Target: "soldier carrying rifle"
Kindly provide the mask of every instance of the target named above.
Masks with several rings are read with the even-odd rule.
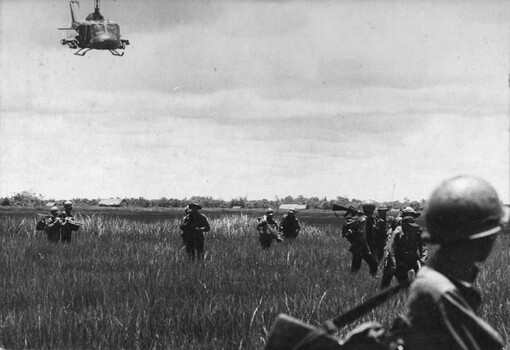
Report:
[[[186,213],[188,214],[183,218],[179,227],[183,232],[182,236],[186,249],[186,251],[191,260],[195,260],[195,256],[199,260],[203,260],[204,244],[205,238],[204,233],[210,231],[210,226],[207,217],[197,211],[203,208],[197,203],[192,203],[187,206]]]
[[[385,288],[389,286],[393,277],[396,277],[399,283],[403,283],[407,281],[410,275],[415,275],[424,264],[427,258],[427,248],[421,237],[423,231],[420,226],[416,223],[414,219],[420,216],[420,213],[415,212],[413,208],[407,207],[401,212],[401,225],[397,227],[388,240],[385,253],[386,257],[384,263],[385,265],[381,284],[381,288]]]
[[[73,203],[68,200],[64,202],[64,211],[59,216],[63,222],[63,226],[61,232],[61,241],[64,243],[71,243],[72,231],[78,231],[79,227],[74,221],[74,216],[72,212],[73,208]]]
[[[58,243],[61,238],[61,231],[64,224],[59,216],[59,211],[58,207],[54,206],[50,210],[50,215],[38,214],[39,220],[36,226],[36,230],[43,230],[46,232],[48,240],[53,243]]]
[[[287,214],[284,215],[280,221],[279,226],[279,230],[282,234],[285,239],[295,239],[298,235],[300,231],[301,227],[299,222],[296,216],[297,210],[293,208],[289,209]]]
[[[258,222],[257,226],[257,230],[259,233],[259,241],[262,247],[262,248],[266,249],[270,247],[273,240],[280,242],[283,240],[280,236],[278,225],[274,219],[274,211],[270,208],[268,208],[264,216],[257,218]]]
[[[360,271],[362,260],[363,260],[368,264],[370,274],[374,276],[377,274],[378,264],[369,247],[369,242],[374,234],[375,228],[373,213],[375,209],[375,205],[367,203],[367,204],[362,205],[363,213],[356,213],[356,215],[347,220],[343,227],[342,232],[352,245],[349,250],[352,254],[351,269],[352,274]]]

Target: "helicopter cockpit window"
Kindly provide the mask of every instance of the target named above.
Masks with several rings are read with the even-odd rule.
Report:
[[[105,32],[104,24],[95,24],[93,25],[92,26],[92,36],[96,36],[104,34]]]
[[[108,23],[107,26],[108,33],[117,38],[120,37],[120,32],[119,25],[115,23]]]

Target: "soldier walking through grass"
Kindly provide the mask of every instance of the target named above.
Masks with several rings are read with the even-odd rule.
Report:
[[[74,216],[72,212],[73,208],[73,205],[71,201],[64,201],[64,210],[59,216],[61,219],[63,224],[61,232],[61,241],[64,243],[71,243],[72,232],[76,230],[75,227],[77,226],[73,226],[70,221],[74,221]]]
[[[274,211],[270,208],[268,208],[264,216],[257,218],[258,222],[257,226],[257,230],[259,234],[259,241],[263,249],[267,249],[272,245],[272,241],[275,240],[280,243],[283,239],[280,237],[278,225],[274,219]]]
[[[189,211],[185,217],[183,218],[179,227],[183,232],[182,236],[187,253],[191,260],[195,260],[197,257],[199,261],[203,259],[204,245],[205,238],[204,233],[210,231],[210,226],[207,217],[197,211],[203,208],[197,203],[192,203],[187,206]]]
[[[405,311],[394,325],[394,331],[403,338],[406,349],[420,350],[425,349],[448,350],[499,350],[503,348],[502,336],[475,313],[481,302],[480,294],[473,286],[479,270],[478,265],[486,260],[492,250],[497,234],[501,232],[508,221],[508,209],[504,208],[494,188],[483,179],[469,176],[459,176],[444,181],[433,192],[427,204],[425,215],[425,221],[428,233],[423,236],[427,242],[439,245],[438,249],[428,263],[418,273],[410,289]]]
[[[50,210],[51,215],[45,219],[45,231],[47,235],[48,240],[53,243],[57,243],[60,241],[62,228],[64,224],[63,223],[59,216],[59,211],[58,207],[54,206]]]
[[[385,288],[389,286],[393,277],[396,277],[399,283],[403,283],[408,281],[410,275],[415,275],[424,264],[427,258],[427,248],[421,237],[423,231],[421,227],[415,222],[415,218],[419,217],[420,213],[415,212],[411,207],[406,207],[401,214],[401,225],[397,227],[388,240],[387,245],[387,255],[384,264],[384,270],[381,284],[381,288]]]
[[[378,265],[376,260],[372,254],[369,244],[369,238],[371,238],[375,230],[374,223],[373,213],[375,209],[375,205],[371,204],[364,204],[362,207],[363,211],[362,215],[355,217],[351,224],[352,226],[352,232],[349,236],[348,239],[351,244],[349,251],[352,253],[351,270],[352,273],[357,273],[361,268],[362,259],[368,264],[369,268],[370,274],[374,276],[377,274]]]
[[[282,234],[284,239],[295,239],[298,235],[300,231],[301,227],[299,222],[296,216],[297,210],[293,208],[288,210],[288,213],[284,215],[280,221],[279,226],[279,230]]]

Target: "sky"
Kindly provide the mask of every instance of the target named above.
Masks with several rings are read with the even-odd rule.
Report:
[[[510,3],[503,1],[356,1],[294,1],[102,0],[101,11],[105,17],[120,24],[122,37],[131,41],[121,59],[103,51],[91,51],[81,58],[59,43],[67,34],[55,28],[70,26],[69,3],[64,0],[0,0],[0,197],[27,190],[52,199],[125,197],[172,198],[207,196],[228,200],[239,197],[256,199],[303,195],[332,199],[338,196],[367,200],[426,199],[438,182],[461,173],[483,177],[495,187],[503,201],[510,202],[509,89],[510,35]],[[78,16],[82,20],[93,8],[93,0],[81,0]]]

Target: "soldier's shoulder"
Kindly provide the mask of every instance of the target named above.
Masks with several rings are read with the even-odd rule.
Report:
[[[421,268],[416,277],[411,288],[413,292],[421,294],[426,294],[430,295],[435,299],[439,299],[443,295],[448,292],[452,291],[456,289],[456,287],[453,282],[444,275],[443,274],[428,266],[423,266],[425,267]]]

